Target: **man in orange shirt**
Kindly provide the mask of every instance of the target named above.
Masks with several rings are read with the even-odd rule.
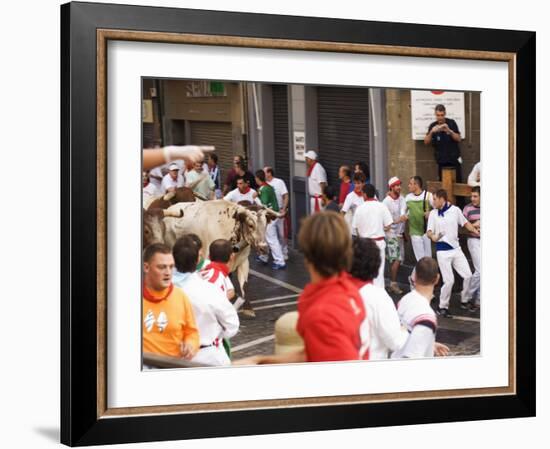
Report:
[[[148,246],[144,251],[143,258],[144,263],[143,268],[144,272],[143,301],[142,314],[143,352],[189,360],[197,353],[199,346],[199,334],[191,304],[184,292],[172,284],[172,277],[174,265],[174,259],[170,248],[164,244],[156,243]]]

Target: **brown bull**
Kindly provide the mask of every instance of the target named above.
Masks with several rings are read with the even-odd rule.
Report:
[[[234,246],[240,248],[230,268],[231,271],[236,271],[241,293],[244,299],[244,287],[249,275],[249,258],[251,247],[261,254],[267,254],[268,248],[265,238],[266,226],[270,221],[279,217],[278,213],[257,205],[247,207],[223,200],[217,200],[205,202],[180,203],[170,207],[166,212],[176,214],[183,211],[183,218],[167,218],[163,220],[165,225],[164,242],[171,247],[179,237],[189,233],[197,234],[203,243],[206,254],[212,241],[220,238],[229,240]],[[249,307],[248,313],[254,315],[248,300],[244,308]]]
[[[195,195],[192,189],[185,187],[179,187],[175,189],[175,191],[166,193],[166,194],[151,201],[146,210],[159,209],[167,209],[172,205],[177,203],[188,202],[195,202]]]
[[[159,208],[152,208],[154,209],[143,210],[143,219],[142,217],[143,230],[142,235],[143,239],[142,244],[144,248],[152,243],[164,243],[166,228],[164,221],[164,217],[175,217],[179,218],[183,217],[183,210],[175,211],[169,211]]]

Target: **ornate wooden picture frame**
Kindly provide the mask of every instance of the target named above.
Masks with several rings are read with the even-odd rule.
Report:
[[[535,269],[535,233],[531,230],[535,215],[535,155],[530,149],[535,148],[535,33],[530,32],[332,19],[85,3],[69,3],[61,7],[61,75],[62,146],[61,169],[62,184],[61,274],[61,441],[70,446],[337,429],[422,423],[535,416]],[[108,41],[133,41],[251,48],[405,56],[507,62],[509,69],[509,288],[509,386],[503,387],[349,396],[341,396],[112,409],[107,407],[107,327],[106,286],[108,274],[107,257],[107,45]]]

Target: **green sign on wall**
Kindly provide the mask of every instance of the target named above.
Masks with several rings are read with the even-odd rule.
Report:
[[[224,83],[220,82],[210,82],[210,91],[212,95],[224,95],[225,93]]]

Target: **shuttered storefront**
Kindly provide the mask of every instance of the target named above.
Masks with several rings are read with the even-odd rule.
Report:
[[[142,121],[142,142],[143,148],[153,148],[157,144],[161,144],[161,132],[158,105],[158,98],[151,96],[151,91],[155,86],[155,81],[151,79],[143,79],[142,84],[142,99],[150,102],[153,122],[148,122]]]
[[[225,180],[226,175],[232,167],[232,158],[233,154],[232,147],[232,127],[231,123],[221,122],[210,122],[190,121],[191,139],[190,144],[197,145],[214,145],[217,149],[215,151],[218,157],[218,163],[222,171],[222,184]]]
[[[362,88],[319,87],[317,92],[318,108],[318,136],[320,161],[327,171],[328,183],[332,185],[338,185],[338,168],[342,165],[347,164],[351,166],[357,161],[361,160],[370,165],[369,156],[369,112],[368,89]]]
[[[273,119],[274,141],[275,176],[284,180],[288,188],[290,184],[289,149],[289,134],[288,111],[288,94],[286,85],[272,85],[273,114]]]

